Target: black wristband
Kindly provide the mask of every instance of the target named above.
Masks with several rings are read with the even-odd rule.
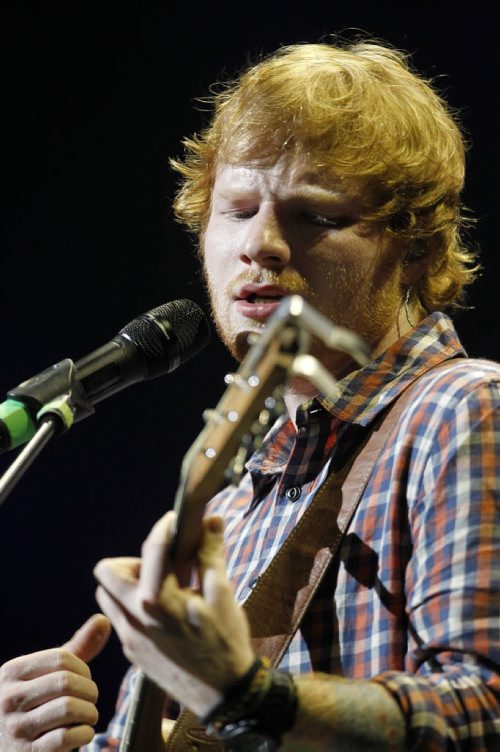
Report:
[[[246,676],[230,689],[223,701],[202,719],[202,724],[208,726],[207,731],[216,734],[229,749],[272,750],[279,747],[282,735],[293,727],[297,710],[297,693],[293,678],[290,674],[269,667],[269,661],[260,659]]]
[[[261,689],[262,680],[266,679],[269,666],[269,662],[264,658],[257,657],[248,671],[237,681],[228,687],[222,700],[210,711],[200,719],[200,723],[205,726],[211,725],[217,721],[222,722],[229,723],[233,715],[236,719],[240,714],[240,708],[244,709],[253,704]]]
[[[267,730],[257,726],[255,722],[247,721],[240,722],[225,727],[217,733],[218,739],[222,742],[224,749],[230,752],[273,752],[281,746],[281,739]]]

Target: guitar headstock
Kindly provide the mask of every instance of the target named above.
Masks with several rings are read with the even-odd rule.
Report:
[[[238,485],[245,471],[245,467],[246,463],[253,453],[261,447],[265,437],[278,418],[286,412],[286,407],[283,398],[283,386],[279,385],[274,389],[273,394],[265,399],[264,406],[256,418],[251,425],[249,431],[242,436],[238,450],[234,457],[231,460],[224,474],[224,480],[225,484],[234,485]]]
[[[207,501],[223,486],[224,476],[236,453],[236,467],[230,470],[231,478],[236,479],[244,467],[247,453],[239,450],[242,437],[249,435],[245,442],[249,449],[261,442],[270,425],[273,413],[282,403],[283,388],[297,351],[295,331],[285,329],[272,338],[263,336],[253,346],[242,363],[237,373],[225,378],[227,387],[216,408],[204,412],[206,425],[185,456],[181,470],[181,478],[175,502],[177,517],[176,528],[171,549],[173,564],[191,561],[198,549],[201,533],[201,522]]]

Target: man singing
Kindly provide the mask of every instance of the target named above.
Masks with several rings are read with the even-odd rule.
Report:
[[[238,361],[245,355],[249,333],[261,331],[283,297],[297,293],[334,323],[358,333],[371,346],[372,361],[364,367],[314,341],[312,352],[338,381],[337,399],[328,399],[303,378],[290,379],[285,396],[287,409],[250,460],[239,487],[228,486],[210,502],[198,557],[199,589],[182,588],[166,563],[173,522],[172,512],[155,525],[144,546],[142,559],[105,560],[97,566],[98,602],[115,627],[128,658],[156,682],[172,700],[191,710],[210,734],[231,749],[406,750],[492,750],[500,747],[500,569],[494,561],[500,552],[500,366],[467,359],[449,318],[441,311],[458,307],[475,273],[473,254],[462,244],[460,195],[464,174],[464,142],[453,116],[429,83],[411,71],[403,54],[371,42],[344,46],[306,44],[285,48],[248,70],[214,96],[214,117],[204,133],[186,142],[186,157],[174,165],[183,178],[175,206],[178,216],[197,236],[214,318],[221,338]],[[113,750],[119,745],[135,669],[126,678],[116,716],[106,733],[93,738],[96,692],[86,662],[103,647],[110,627],[104,616],[96,616],[63,647],[16,659],[3,666],[0,693],[1,750],[68,750],[88,743],[87,750]],[[256,651],[243,605],[266,576],[271,563],[315,504],[325,504],[324,529],[335,529],[334,507],[321,494],[334,475],[363,454],[365,444],[400,401],[400,413],[375,461],[348,528],[276,667]],[[182,730],[173,732],[165,749],[187,749]]]

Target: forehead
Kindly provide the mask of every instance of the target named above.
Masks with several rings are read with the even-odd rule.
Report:
[[[242,164],[224,163],[219,166],[216,173],[213,189],[215,195],[236,194],[250,190],[270,192],[277,195],[305,191],[310,194],[324,194],[337,195],[342,197],[359,195],[352,180],[348,180],[316,167],[303,158],[282,158],[270,165],[257,162]]]

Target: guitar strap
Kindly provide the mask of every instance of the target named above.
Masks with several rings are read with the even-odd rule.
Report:
[[[341,469],[333,468],[297,524],[253,589],[244,606],[250,625],[255,655],[267,656],[274,665],[278,665],[300,624],[302,619],[334,557],[352,519],[381,452],[386,447],[404,409],[410,401],[412,390],[410,385],[373,423],[365,428],[364,437]],[[166,748],[170,752],[215,751],[224,749],[220,741],[206,734],[193,713],[185,709],[180,715],[169,737]]]

